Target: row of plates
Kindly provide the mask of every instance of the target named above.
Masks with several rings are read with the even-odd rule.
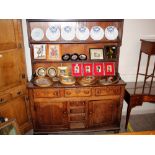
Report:
[[[59,39],[60,37],[61,36],[64,40],[69,41],[73,40],[75,37],[76,36],[78,40],[86,40],[90,37],[89,36],[94,40],[99,40],[103,39],[104,35],[108,40],[113,40],[117,39],[118,35],[118,29],[114,26],[109,26],[104,30],[102,27],[98,26],[93,26],[89,32],[89,29],[85,26],[83,26],[76,29],[72,26],[65,26],[61,28],[61,32],[60,29],[56,26],[50,26],[46,31],[46,37],[51,41],[55,41]],[[44,31],[40,28],[34,28],[31,33],[31,36],[33,40],[37,41],[41,41],[44,37]]]

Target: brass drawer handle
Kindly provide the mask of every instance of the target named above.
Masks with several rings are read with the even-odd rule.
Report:
[[[97,94],[101,94],[101,90],[97,90]]]
[[[89,112],[89,115],[92,115],[93,112]]]
[[[85,94],[89,94],[90,93],[89,90],[85,90],[84,92]]]
[[[62,113],[66,115],[67,113],[67,111],[65,111]]]
[[[69,91],[66,92],[67,95],[71,95],[71,92]]]
[[[57,91],[53,93],[54,96],[58,96],[58,92]]]
[[[80,94],[81,91],[78,89],[76,89],[75,92],[76,94]]]

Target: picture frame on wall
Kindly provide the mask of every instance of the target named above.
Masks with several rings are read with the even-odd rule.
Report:
[[[104,75],[104,71],[103,64],[102,62],[96,62],[98,63],[94,63],[94,76],[103,76]]]
[[[55,61],[60,61],[61,59],[61,50],[60,45],[56,44],[51,44],[53,45],[48,45],[48,50],[47,59]]]
[[[93,74],[93,64],[91,63],[84,63],[83,66],[83,75],[86,76],[92,76]]]
[[[105,75],[108,76],[114,76],[115,74],[115,63],[113,62],[105,62],[104,65],[105,71]]]
[[[46,59],[46,44],[38,44],[36,45],[37,44],[33,45],[33,53],[34,59]]]
[[[82,68],[83,68],[81,63],[73,63],[72,66],[72,76],[78,76],[76,77],[81,76],[82,76]]]
[[[90,60],[103,60],[104,58],[104,49],[100,48],[90,48],[89,51],[90,56]]]

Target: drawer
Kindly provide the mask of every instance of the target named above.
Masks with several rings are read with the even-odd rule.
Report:
[[[81,88],[83,89],[78,88],[74,88],[72,89],[66,89],[65,92],[65,97],[86,97],[91,96],[92,92],[91,94],[91,89],[87,88]]]
[[[84,102],[80,101],[72,101],[74,102],[69,102],[69,105],[72,107],[78,107],[85,106],[85,102],[83,101]]]
[[[60,94],[59,89],[34,89],[34,97],[37,98],[55,98],[60,97]]]
[[[5,95],[0,95],[0,104],[3,103],[4,103],[10,100],[11,98],[11,94],[3,94]]]
[[[86,114],[71,114],[69,115],[70,117],[70,122],[78,122],[86,120],[85,115]]]
[[[75,129],[86,128],[86,126],[84,122],[79,122],[77,123],[70,123],[70,129]]]
[[[121,87],[117,86],[107,86],[100,88],[96,88],[95,91],[95,95],[98,96],[111,95],[120,95],[121,91]]]
[[[135,95],[137,96],[132,96],[131,99],[131,103],[130,101],[131,106],[142,105],[143,101],[143,95]]]
[[[85,113],[85,108],[77,108],[73,109],[70,109],[70,114],[83,113]]]

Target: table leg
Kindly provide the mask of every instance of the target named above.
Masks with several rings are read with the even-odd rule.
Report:
[[[127,109],[126,121],[125,128],[127,130],[128,123],[130,115],[130,114],[132,107],[130,106],[131,104],[129,102]]]

